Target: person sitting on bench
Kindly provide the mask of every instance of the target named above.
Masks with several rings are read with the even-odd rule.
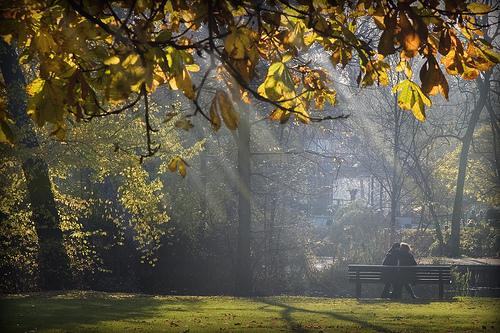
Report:
[[[398,253],[400,248],[400,244],[398,243],[394,243],[389,250],[385,256],[383,261],[382,265],[398,266]],[[385,278],[388,282],[385,283],[384,288],[381,295],[381,298],[388,298],[392,294],[390,290],[392,286],[392,293],[394,290],[394,286],[392,282],[389,281],[395,277],[390,274],[392,273],[386,272],[388,273],[383,273]]]
[[[406,243],[401,242],[398,254],[398,258],[399,266],[411,266],[418,265],[411,251],[410,246]],[[403,285],[412,298],[415,299],[418,297],[415,294],[409,281],[411,281],[412,274],[408,274],[407,276],[399,276],[398,280],[402,281],[402,283],[398,283],[394,285],[394,294],[395,298],[401,298],[402,294],[402,289]]]

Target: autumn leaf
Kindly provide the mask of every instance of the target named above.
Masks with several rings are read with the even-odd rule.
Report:
[[[174,158],[169,162],[167,166],[168,168],[171,172],[175,172],[177,170],[178,162],[178,158],[176,157]]]
[[[287,111],[285,111],[279,108],[276,109],[267,117],[271,120],[278,121],[282,124],[286,123],[289,120],[291,113]]]
[[[178,162],[178,168],[179,174],[183,177],[185,177],[187,173],[186,168],[186,164],[182,158],[180,158]]]
[[[425,121],[426,117],[425,112],[425,108],[424,104],[431,107],[431,102],[427,96],[425,95],[417,84],[409,80],[404,80],[393,87],[392,92],[394,93],[399,92],[398,99],[398,104],[401,109],[407,110],[411,110],[415,118],[421,121]]]
[[[176,90],[181,89],[186,97],[192,100],[196,99],[195,98],[195,93],[191,78],[187,70],[187,69],[184,68],[181,73],[174,76],[169,80],[169,82],[171,89]]]
[[[378,53],[379,53],[385,56],[392,54],[395,52],[394,41],[394,30],[391,29],[387,29],[382,32],[378,46]]]
[[[184,117],[184,118],[181,119],[176,121],[174,124],[175,127],[183,129],[186,131],[187,131],[193,127],[195,127],[194,126],[190,120]]]
[[[352,52],[350,48],[348,47],[343,43],[339,41],[337,41],[333,44],[332,49],[333,49],[331,57],[331,61],[334,66],[341,64],[343,69],[347,65],[352,58]]]
[[[174,156],[170,161],[167,166],[168,169],[172,172],[178,171],[181,176],[185,177],[187,173],[187,168],[188,164],[181,157],[177,156]]]
[[[283,43],[289,45],[294,46],[299,49],[300,49],[304,48],[305,44],[304,39],[304,34],[306,27],[303,21],[302,20],[298,20],[293,27],[287,34],[285,37]]]
[[[476,47],[473,43],[469,43],[465,53],[464,62],[468,67],[472,67],[478,70],[483,71],[487,71],[495,65],[495,61],[491,61],[491,57],[482,52],[480,48]]]
[[[266,78],[262,84],[258,88],[258,93],[263,96],[275,101],[282,99],[289,99],[295,97],[295,85],[287,67],[284,62],[276,62],[271,65],[268,70]]]
[[[226,93],[222,91],[218,91],[216,95],[217,99],[217,104],[223,120],[225,124],[229,129],[234,130],[238,127],[239,115],[235,111],[232,103],[229,97]]]
[[[117,56],[111,56],[103,61],[104,64],[107,65],[115,65],[120,63],[120,58]]]
[[[224,47],[227,53],[231,58],[238,59],[243,59],[247,57],[252,51],[255,47],[253,43],[251,38],[253,34],[246,28],[237,28],[233,27],[231,32],[224,40]]]
[[[491,11],[491,7],[487,4],[479,3],[469,3],[468,5],[467,3],[467,8],[472,14],[479,15],[483,15],[488,13]]]
[[[494,50],[491,44],[485,40],[483,39],[478,39],[479,44],[478,42],[477,46],[480,51],[492,62],[496,64],[500,62],[500,53]]]
[[[38,126],[42,126],[47,122],[54,124],[62,123],[64,116],[64,110],[63,106],[64,102],[64,96],[60,92],[64,89],[61,80],[54,79],[50,80],[36,79],[26,87],[26,91],[31,97],[28,102],[27,113],[34,119]]]
[[[167,41],[172,38],[172,33],[170,30],[164,29],[156,36],[155,40],[159,42],[163,42]]]
[[[220,129],[221,125],[221,119],[218,111],[217,100],[216,96],[215,96],[212,101],[209,113],[210,120],[212,125],[212,127],[216,132]]]
[[[440,92],[448,101],[448,96],[449,88],[448,83],[437,62],[434,56],[431,55],[426,62],[422,67],[419,74],[422,85],[422,90],[424,94],[429,95],[435,95]]]
[[[439,44],[438,49],[439,53],[445,56],[447,55],[451,48],[451,39],[450,34],[448,29],[443,29],[440,35]]]
[[[364,59],[366,60],[361,59],[361,70],[358,79],[358,83],[363,87],[372,85],[376,82],[380,85],[386,86],[389,82],[387,71],[390,67],[388,64],[381,60],[377,60],[373,59],[372,60]]]

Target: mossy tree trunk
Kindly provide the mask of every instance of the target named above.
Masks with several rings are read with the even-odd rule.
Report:
[[[39,145],[32,121],[28,117],[26,112],[27,104],[27,97],[25,91],[25,79],[18,61],[18,55],[13,47],[0,40],[0,66],[7,89],[8,111],[15,122],[20,134],[15,144],[30,153],[20,153],[23,173],[25,177],[29,200],[32,212],[32,217],[38,238],[39,250],[38,258],[39,280],[39,287],[44,290],[58,290],[69,287],[70,280],[69,260],[64,245],[62,232],[60,228],[60,220],[50,182],[48,165],[38,152]]]
[[[465,135],[462,139],[462,145],[460,153],[458,171],[451,224],[451,233],[449,243],[449,255],[455,257],[460,256],[460,236],[461,222],[463,215],[463,201],[465,181],[468,162],[468,155],[472,141],[475,128],[479,119],[481,112],[485,106],[488,96],[490,84],[490,78],[491,72],[486,72],[483,79],[479,77],[476,80],[480,93],[468,122]]]

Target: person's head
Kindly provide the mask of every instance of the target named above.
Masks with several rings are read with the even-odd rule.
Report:
[[[409,244],[403,242],[401,243],[400,244],[400,250],[406,252],[410,252],[411,250],[410,246],[409,245]]]
[[[400,248],[400,243],[393,243],[392,247],[391,245],[391,250],[395,250]]]

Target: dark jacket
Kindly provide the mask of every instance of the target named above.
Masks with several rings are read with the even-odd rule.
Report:
[[[399,249],[393,249],[389,250],[383,260],[382,265],[391,265],[395,266],[398,265],[399,251],[400,253]]]
[[[417,263],[414,258],[414,257],[410,252],[400,251],[398,253],[399,266],[410,266],[417,265]]]

